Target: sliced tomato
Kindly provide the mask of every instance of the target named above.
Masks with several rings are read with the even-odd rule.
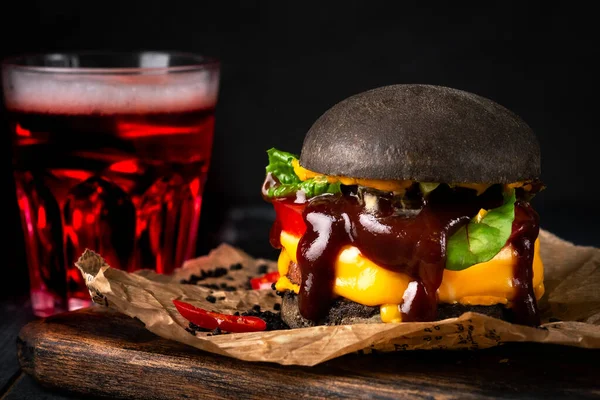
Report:
[[[279,271],[273,271],[275,272],[270,272],[263,275],[259,277],[253,278],[250,281],[252,289],[256,290],[263,289],[270,289],[273,283],[277,282],[280,277]]]
[[[206,310],[178,300],[173,300],[173,303],[183,318],[196,325],[204,329],[213,330],[217,328],[227,332],[237,333],[262,331],[266,330],[266,322],[261,318],[250,316],[238,316],[227,314],[223,314]]]
[[[306,226],[302,216],[306,204],[298,204],[285,201],[277,201],[277,200],[272,203],[275,210],[277,219],[280,221],[282,229],[285,231],[298,236],[302,236],[306,230]]]

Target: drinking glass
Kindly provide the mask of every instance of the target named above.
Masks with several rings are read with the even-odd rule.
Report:
[[[24,55],[4,60],[2,67],[3,92],[13,146],[13,163],[17,200],[22,222],[33,309],[36,315],[45,316],[90,305],[89,295],[81,275],[74,264],[86,248],[96,251],[113,267],[128,271],[151,269],[166,275],[194,255],[203,191],[211,156],[220,68],[218,60],[199,55],[173,52],[92,53]]]

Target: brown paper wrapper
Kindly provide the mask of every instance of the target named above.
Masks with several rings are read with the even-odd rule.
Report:
[[[544,263],[546,292],[540,303],[544,323],[541,328],[521,326],[476,313],[466,313],[459,317],[434,322],[342,325],[259,332],[216,335],[205,333],[192,334],[186,330],[189,322],[180,316],[172,303],[175,298],[208,310],[224,313],[244,312],[259,304],[262,310],[272,310],[281,299],[271,290],[248,290],[249,277],[259,275],[259,270],[276,270],[276,262],[253,258],[239,249],[223,244],[205,256],[187,262],[172,275],[167,276],[148,271],[129,273],[111,268],[97,253],[87,250],[76,264],[82,273],[94,302],[111,308],[142,321],[148,330],[162,337],[184,343],[202,350],[247,361],[272,362],[287,365],[312,366],[352,352],[397,351],[421,349],[482,349],[510,342],[540,342],[588,348],[600,348],[600,249],[573,245],[542,229],[540,233],[541,258]],[[228,268],[225,276],[204,278],[200,283],[209,287],[179,283],[195,275],[201,275],[202,271],[213,271],[218,267]],[[240,264],[240,268],[228,269],[233,264]]]

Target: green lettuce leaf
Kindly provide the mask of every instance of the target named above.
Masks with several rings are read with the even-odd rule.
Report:
[[[281,151],[274,148],[272,148],[267,151],[269,163],[266,168],[267,174],[269,172],[279,180],[283,185],[288,184],[292,185],[301,182],[297,175],[295,173],[291,162],[298,157],[290,153]]]
[[[514,204],[516,200],[515,191],[513,190],[509,193],[505,194],[504,204],[502,206],[489,210],[478,223],[474,218],[466,225],[462,227],[449,238],[447,244],[447,252],[446,269],[458,271],[479,263],[488,261],[494,257],[504,246],[510,236],[512,229],[512,223],[514,219]]]
[[[328,183],[325,177],[316,177],[301,181],[294,171],[292,162],[298,158],[290,153],[271,148],[267,151],[269,162],[265,172],[270,173],[278,179],[281,184],[275,187],[269,188],[267,192],[267,197],[287,197],[292,195],[301,189],[305,193],[307,198],[317,196],[326,193],[338,193],[340,190],[340,182]]]
[[[426,196],[434,190],[439,186],[439,183],[420,182],[419,185],[420,190],[424,197],[425,196]]]

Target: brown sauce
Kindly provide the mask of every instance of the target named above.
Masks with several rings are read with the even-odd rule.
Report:
[[[517,291],[511,309],[514,315],[515,322],[525,325],[538,326],[540,322],[538,307],[532,282],[533,278],[533,270],[534,244],[539,232],[539,217],[536,211],[532,208],[528,202],[520,200],[515,203],[515,218],[513,222],[511,235],[508,240],[512,245],[516,253],[516,260],[513,271],[513,285]]]
[[[406,274],[413,279],[404,294],[404,302],[400,307],[404,321],[431,321],[437,319],[437,290],[441,283],[446,260],[446,238],[476,215],[481,208],[488,209],[500,206],[503,200],[500,186],[491,188],[479,197],[469,189],[454,190],[440,186],[424,201],[419,211],[408,214],[399,213],[393,198],[356,192],[332,195],[324,195],[309,199],[303,213],[303,218],[307,228],[298,245],[297,258],[302,277],[299,295],[299,311],[305,318],[316,321],[326,315],[334,298],[335,262],[342,248],[347,245],[354,245],[371,261],[389,270]],[[514,285],[517,292],[512,307],[515,322],[527,325],[539,325],[537,305],[532,286],[533,267],[533,246],[539,230],[537,215],[527,202],[521,199],[515,203],[515,216],[512,233],[509,239],[517,254],[514,270]],[[270,237],[273,247],[280,248],[281,221],[277,219],[272,228]],[[370,201],[365,201],[365,196],[373,196]]]

